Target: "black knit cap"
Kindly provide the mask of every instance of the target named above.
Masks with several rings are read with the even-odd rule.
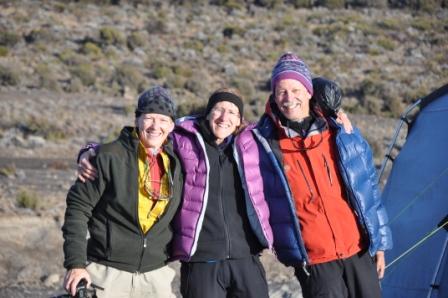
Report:
[[[160,86],[154,86],[140,94],[138,98],[138,105],[137,103],[136,113],[146,114],[147,113],[152,113],[165,115],[171,117],[174,121],[175,117],[175,104],[168,90]]]
[[[205,113],[205,116],[207,116],[213,108],[218,102],[227,101],[232,103],[236,105],[240,114],[240,118],[242,119],[243,118],[244,106],[242,99],[237,95],[233,93],[224,91],[219,91],[212,94],[209,99],[208,102]]]

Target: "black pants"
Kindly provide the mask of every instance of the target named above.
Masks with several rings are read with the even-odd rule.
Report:
[[[264,269],[260,261],[258,255],[241,259],[232,259],[213,262],[183,262],[181,265],[181,293],[184,298],[268,298],[268,288]]]
[[[305,271],[303,267],[295,267],[295,274],[301,284],[303,297],[306,298],[323,297],[328,298],[380,298],[381,294],[378,276],[377,275],[375,262],[368,252],[361,252],[346,259],[337,260],[325,263],[307,266],[308,275]]]

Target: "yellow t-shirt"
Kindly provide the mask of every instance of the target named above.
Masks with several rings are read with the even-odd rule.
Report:
[[[146,152],[142,144],[140,142],[138,149],[138,185],[139,189],[138,198],[138,211],[139,223],[143,232],[145,235],[163,214],[169,202],[167,198],[170,194],[170,161],[168,155],[162,151],[159,153],[161,156],[163,161],[164,173],[162,176],[160,190],[160,198],[153,198],[148,192],[147,187],[145,187],[145,183],[150,183],[150,172],[148,168],[147,157]]]

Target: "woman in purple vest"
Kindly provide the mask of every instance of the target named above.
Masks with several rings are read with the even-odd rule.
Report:
[[[246,190],[260,184],[261,177],[247,177],[252,168],[258,168],[258,164],[244,165],[242,160],[243,149],[238,146],[238,133],[244,129],[243,118],[243,103],[236,90],[226,89],[219,89],[210,96],[204,115],[197,117],[186,117],[178,120],[172,136],[175,149],[182,163],[184,174],[184,184],[183,199],[178,215],[174,220],[173,259],[181,259],[181,293],[185,297],[268,297],[268,289],[263,268],[258,256],[263,249],[272,247],[272,232],[268,222],[269,212],[263,193],[250,193]]]
[[[240,138],[242,132],[252,128],[245,126],[243,118],[243,102],[237,90],[223,88],[214,92],[209,99],[205,112],[199,116],[191,116],[178,119],[175,129],[172,134],[174,149],[181,161],[184,175],[184,186],[181,206],[173,223],[172,260],[181,260],[181,292],[184,297],[199,298],[254,297],[252,298],[269,297],[265,273],[259,258],[261,251],[266,248],[272,249],[273,237],[269,222],[269,211],[264,196],[260,171],[257,160],[258,154],[258,146],[246,146],[244,138]],[[91,167],[86,158],[81,158],[80,167]]]

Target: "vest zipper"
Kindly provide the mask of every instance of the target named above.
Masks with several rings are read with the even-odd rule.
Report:
[[[311,197],[310,202],[314,200],[314,193],[308,180],[300,163],[297,159],[296,161],[302,174],[304,178],[308,189],[311,195]]]
[[[326,168],[327,175],[329,179],[330,185],[333,186],[333,182],[331,173],[327,160],[323,154],[322,155],[323,159],[325,168]]]

